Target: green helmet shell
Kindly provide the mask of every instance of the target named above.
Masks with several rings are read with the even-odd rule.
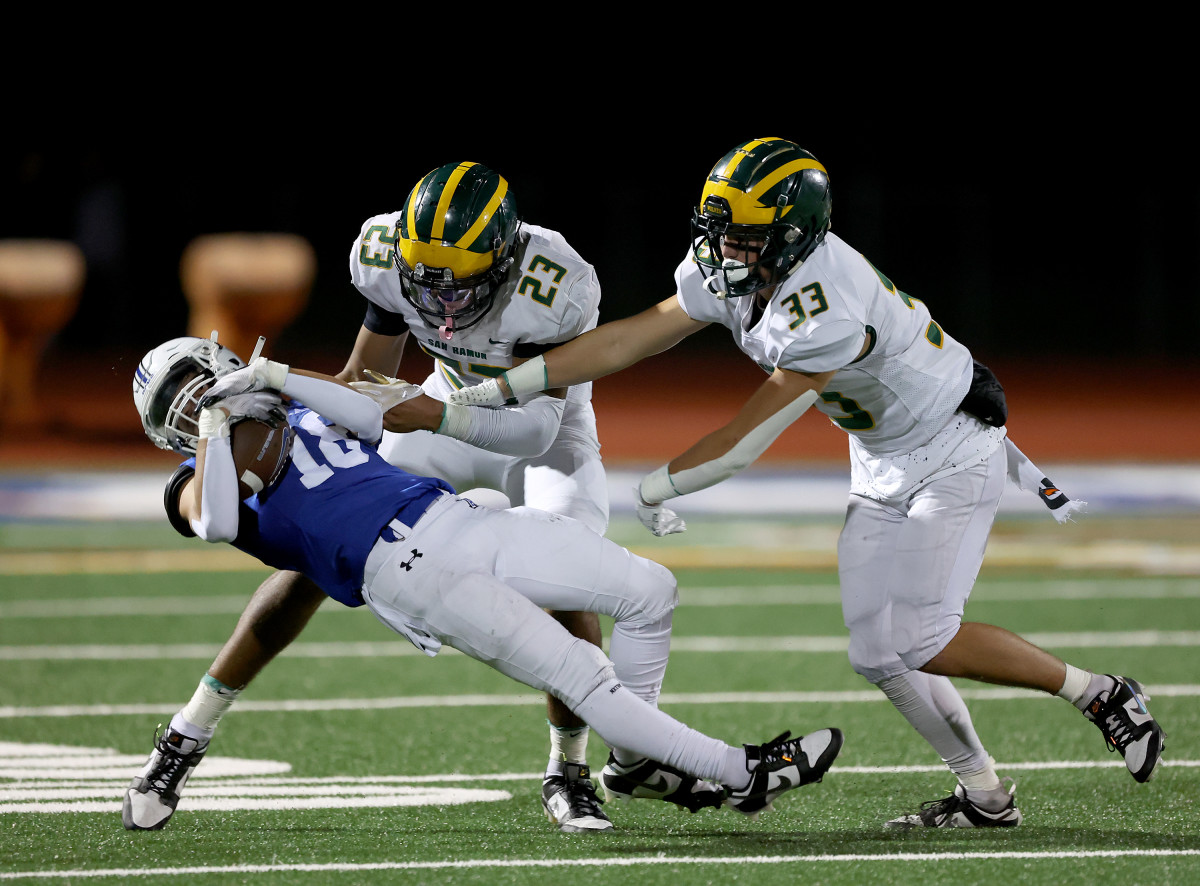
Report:
[[[708,278],[705,285],[722,296],[744,296],[779,282],[811,254],[824,237],[830,226],[831,200],[828,172],[812,154],[792,142],[777,138],[763,138],[741,143],[720,159],[707,177],[698,208],[693,213],[694,257]],[[757,261],[743,262],[724,258],[722,247],[727,237],[755,244],[758,249]]]
[[[397,266],[404,294],[429,324],[447,330],[462,329],[478,321],[489,310],[497,288],[509,272],[520,223],[513,195],[505,178],[480,163],[463,162],[443,165],[425,175],[409,193],[398,221]]]

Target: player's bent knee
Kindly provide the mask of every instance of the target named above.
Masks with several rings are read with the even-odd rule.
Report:
[[[660,620],[677,606],[679,601],[677,580],[670,570],[656,562],[638,557],[631,575],[631,588],[638,603],[638,607],[645,621],[655,622]]]
[[[907,670],[898,656],[890,650],[884,648],[879,642],[879,637],[867,632],[857,632],[852,629],[848,650],[848,657],[854,671],[871,683],[877,685],[885,679]]]

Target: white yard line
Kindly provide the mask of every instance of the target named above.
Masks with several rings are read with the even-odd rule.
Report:
[[[128,617],[163,615],[216,615],[241,613],[257,583],[247,578],[243,593],[211,596],[95,597],[48,600],[40,598],[13,599],[0,602],[0,619],[30,618]],[[1067,579],[1041,582],[1000,579],[980,581],[971,597],[975,602],[1026,602],[1056,600],[1165,599],[1200,599],[1200,579],[1148,577],[1140,579],[1119,578]],[[760,586],[680,586],[681,606],[711,607],[755,605],[783,605],[838,604],[840,600],[838,588],[832,584],[807,584],[798,576],[797,583]],[[321,614],[355,612],[352,608],[330,604],[321,609]]]
[[[441,695],[354,699],[348,698],[272,700],[238,699],[236,713],[371,711],[398,709],[497,706],[502,707],[544,705],[544,696],[529,689],[527,694],[493,694]],[[781,704],[883,703],[887,698],[874,688],[848,691],[796,692],[663,693],[659,702],[663,705],[724,705],[740,703]],[[0,706],[0,719],[41,717],[126,716],[173,715],[178,709],[178,702],[161,704],[143,703],[82,705]],[[967,700],[994,701],[1021,699],[1052,699],[1048,695],[1030,690],[1011,688],[963,688],[959,691]],[[1153,698],[1200,696],[1200,685],[1153,685],[1146,687]]]
[[[102,644],[10,645],[0,646],[0,661],[51,661],[193,659],[213,659],[221,644],[192,643],[188,644]],[[672,638],[671,653],[731,653],[740,654],[760,652],[823,653],[846,652],[848,640],[845,636],[786,636],[772,637],[686,636]],[[1021,635],[1042,648],[1105,648],[1200,647],[1200,631],[1143,631],[1036,632]],[[295,642],[282,655],[297,658],[381,658],[417,655],[419,651],[402,639],[383,641],[353,641]],[[450,647],[444,647],[443,654],[459,654]]]
[[[155,876],[196,876],[208,874],[228,874],[235,875],[295,872],[324,873],[330,872],[349,873],[378,871],[515,869],[526,868],[543,869],[566,868],[572,869],[623,868],[666,865],[679,866],[783,865],[826,866],[833,864],[872,862],[915,863],[987,860],[1010,860],[1037,861],[1132,858],[1172,858],[1200,856],[1200,849],[1124,849],[1102,850],[1073,849],[1038,851],[976,851],[863,853],[718,857],[673,856],[668,854],[567,859],[473,859],[452,861],[302,864],[255,864],[142,868],[77,869],[0,872],[0,880],[41,879],[125,878]]]

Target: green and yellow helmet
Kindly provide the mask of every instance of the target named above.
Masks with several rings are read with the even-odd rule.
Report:
[[[794,143],[778,138],[761,138],[739,144],[718,161],[707,178],[698,208],[693,212],[693,251],[697,262],[707,278],[704,286],[721,298],[744,296],[780,282],[817,247],[829,229],[831,208],[830,186],[827,171],[815,157]],[[757,260],[747,262],[725,257],[723,247],[727,239],[737,242],[739,251],[757,252]]]
[[[398,225],[396,259],[403,294],[429,325],[439,328],[443,339],[449,340],[454,330],[466,328],[478,322],[492,306],[496,291],[512,266],[514,246],[520,224],[514,200],[506,179],[480,163],[463,162],[443,165],[424,176],[407,196]]]

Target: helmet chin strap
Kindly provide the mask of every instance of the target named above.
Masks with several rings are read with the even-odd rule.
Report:
[[[714,296],[719,300],[725,300],[728,295],[727,291],[718,288],[719,284],[718,276],[716,274],[707,278],[702,285],[704,289]]]

